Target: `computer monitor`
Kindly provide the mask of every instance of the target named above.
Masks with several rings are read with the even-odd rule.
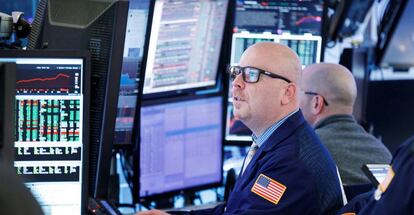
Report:
[[[407,0],[403,1],[390,1],[385,12],[381,22],[376,49],[376,63],[380,66],[391,66],[397,69],[401,69],[406,70],[410,67],[414,67],[414,49],[413,51],[414,42],[413,38],[414,30],[412,27],[412,21],[414,18],[414,0]]]
[[[137,103],[142,94],[139,89],[142,89],[142,81],[140,81],[141,66],[143,57],[147,23],[150,3],[150,0],[130,0],[129,3],[128,18],[125,39],[123,56],[118,103],[117,115],[116,119],[114,144],[121,146],[130,145],[134,140],[133,134],[135,114],[137,106]]]
[[[286,33],[295,34],[299,34],[309,33],[315,35],[321,35],[322,26],[321,24],[323,13],[323,0],[282,1],[245,0],[238,0],[235,15],[235,32],[240,32],[247,31],[251,33],[259,33],[268,32],[274,34],[281,34]]]
[[[16,67],[15,63],[0,63],[0,161],[8,165],[12,166],[12,162],[14,161],[14,119],[15,121],[14,112],[15,94],[16,71]]]
[[[222,153],[223,131],[223,97],[220,95],[205,95],[192,98],[187,97],[183,99],[176,98],[172,98],[161,101],[155,101],[143,102],[141,111],[139,152],[135,153],[139,161],[134,164],[140,164],[134,168],[138,177],[134,180],[136,193],[135,195],[142,199],[154,199],[159,196],[173,194],[183,190],[200,189],[219,185],[222,180]]]
[[[344,38],[352,36],[360,27],[367,15],[373,4],[374,0],[353,0],[351,1],[338,1],[334,9],[334,13],[329,20],[329,25],[327,39],[330,41],[342,40]]]
[[[40,49],[89,50],[91,57],[91,84],[90,129],[90,182],[89,191],[91,196],[98,198],[106,198],[108,194],[108,184],[113,143],[114,139],[117,105],[119,93],[124,43],[128,12],[128,0],[72,0],[68,1],[56,0],[40,0],[28,45],[29,49]]]
[[[183,1],[156,0],[152,12],[152,20],[149,25],[150,32],[148,50],[145,51],[146,55],[143,65],[145,66],[145,77],[143,89],[144,97],[156,97],[174,94],[178,94],[196,90],[215,87],[217,82],[221,48],[223,44],[223,40],[227,15],[230,9],[229,5],[231,0],[205,0]]]
[[[87,187],[89,134],[88,130],[89,90],[89,56],[84,53],[69,51],[19,51],[3,50],[0,54],[0,62],[16,62],[15,93],[15,122],[13,127],[14,133],[15,160],[14,165],[18,174],[22,176],[26,185],[40,204],[45,214],[82,214],[86,213]]]

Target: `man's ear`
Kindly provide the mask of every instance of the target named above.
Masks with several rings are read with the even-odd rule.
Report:
[[[284,105],[285,105],[291,102],[296,98],[296,94],[298,89],[297,85],[293,83],[289,83],[286,87],[284,93],[282,97],[281,104]]]
[[[323,110],[324,108],[324,104],[323,100],[320,95],[317,95],[313,96],[313,97],[311,101],[311,110],[312,114],[316,115],[320,114]]]

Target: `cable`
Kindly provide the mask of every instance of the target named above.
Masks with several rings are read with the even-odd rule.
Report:
[[[134,192],[133,191],[133,187],[132,183],[133,179],[132,180],[133,176],[131,173],[131,169],[129,167],[131,166],[127,166],[125,159],[126,155],[123,151],[124,150],[120,150],[120,159],[122,172],[125,178],[131,193],[131,196]]]

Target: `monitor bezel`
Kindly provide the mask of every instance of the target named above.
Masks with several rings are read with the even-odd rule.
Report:
[[[3,162],[9,165],[13,165],[15,155],[14,154],[14,127],[15,126],[10,126],[10,122],[13,122],[13,125],[15,120],[14,113],[14,107],[16,91],[15,89],[16,69],[16,64],[13,62],[0,62],[0,95],[1,99],[0,104],[0,122],[2,125],[0,131],[0,162]]]
[[[215,89],[220,83],[221,70],[225,69],[225,66],[223,67],[222,59],[227,57],[225,56],[226,51],[222,49],[225,49],[227,41],[226,39],[228,32],[229,26],[227,26],[227,20],[232,19],[234,12],[235,0],[228,0],[227,3],[226,17],[225,21],[226,23],[223,27],[222,40],[219,53],[216,70],[217,70],[215,79],[213,84],[207,86],[193,87],[181,89],[173,90],[151,93],[143,93],[143,91],[145,84],[145,76],[147,69],[148,54],[151,35],[153,30],[152,28],[155,3],[156,1],[151,1],[150,5],[149,10],[145,42],[144,49],[144,56],[142,61],[141,72],[142,76],[140,78],[142,82],[140,89],[142,91],[142,98],[146,100],[153,99],[175,96],[188,95],[193,94],[198,91]]]
[[[163,193],[153,194],[143,197],[140,196],[140,148],[139,137],[134,151],[134,163],[133,167],[134,171],[133,182],[133,200],[135,203],[139,203],[158,200],[164,198],[166,198],[186,192],[192,192],[199,191],[205,189],[217,187],[221,186],[223,182],[223,169],[224,168],[220,168],[220,180],[191,187],[173,190]],[[158,105],[169,104],[176,102],[195,101],[203,99],[214,98],[221,98],[221,125],[222,123],[221,132],[221,160],[220,162],[222,167],[224,162],[224,147],[225,139],[224,132],[225,128],[224,124],[225,116],[224,112],[225,104],[225,97],[220,93],[212,93],[214,94],[192,95],[185,95],[174,97],[170,97],[162,99],[156,100],[152,100],[144,101],[141,107],[145,107]],[[141,114],[141,110],[137,113]]]
[[[146,60],[146,56],[145,51],[148,50],[149,44],[149,40],[150,32],[149,28],[151,28],[148,23],[152,22],[153,10],[150,8],[153,8],[155,3],[154,1],[148,0],[148,10],[146,27],[144,38],[143,51],[144,51],[141,62],[141,66],[138,67],[137,74],[138,81],[137,82],[137,97],[135,103],[135,113],[133,116],[134,119],[131,130],[131,138],[130,142],[116,142],[115,138],[116,132],[117,134],[116,127],[116,120],[118,117],[118,109],[115,118],[114,131],[114,135],[113,148],[116,149],[126,148],[129,149],[133,148],[136,141],[135,133],[137,133],[136,128],[137,120],[139,123],[139,118],[140,114],[138,114],[143,96],[143,90],[145,75],[145,69],[143,69],[144,63]],[[123,56],[122,61],[121,76],[122,74],[123,65],[125,58]],[[118,94],[118,99],[117,104],[119,101],[119,97],[120,97],[119,93],[122,89],[119,89]],[[127,11],[130,12],[130,4]],[[127,23],[130,21],[128,16]],[[124,43],[124,49],[125,47],[125,41]],[[118,85],[121,87],[121,84]]]
[[[82,136],[83,140],[82,150],[83,156],[82,172],[81,205],[81,214],[85,214],[87,210],[88,203],[89,165],[89,125],[90,85],[90,56],[88,51],[66,50],[2,50],[0,53],[0,58],[75,58],[79,58],[83,59],[83,91],[82,89],[83,97],[83,131],[84,131]],[[17,73],[17,67],[16,70]]]

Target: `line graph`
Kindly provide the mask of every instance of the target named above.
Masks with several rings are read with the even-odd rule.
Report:
[[[298,26],[304,23],[313,22],[321,22],[321,20],[322,20],[320,16],[306,16],[299,19],[299,20],[295,22],[295,25]]]
[[[26,65],[28,64],[20,66],[18,70],[16,77],[16,91],[17,95],[56,95],[79,94],[81,89],[81,70],[79,65],[50,65],[42,67],[35,65]]]
[[[41,82],[50,81],[56,80],[62,77],[65,78],[69,79],[70,77],[70,76],[65,74],[59,73],[57,76],[49,78],[37,78],[25,80],[20,80],[15,83],[17,84],[24,83],[28,83],[32,82],[41,81]]]

